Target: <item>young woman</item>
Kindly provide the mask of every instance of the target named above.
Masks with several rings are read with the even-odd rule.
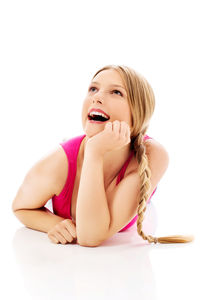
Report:
[[[97,246],[116,233],[126,230],[137,221],[137,232],[145,241],[159,243],[189,242],[193,240],[193,236],[175,236],[158,238],[147,235],[142,231],[142,223],[147,204],[156,190],[158,183],[168,167],[169,159],[168,154],[164,147],[146,134],[155,106],[155,100],[153,91],[146,79],[131,68],[123,65],[109,65],[99,69],[93,77],[83,104],[82,113],[82,123],[85,134],[71,139],[62,143],[50,154],[36,163],[27,174],[14,199],[12,208],[17,218],[25,225],[30,228],[48,233],[48,237],[52,242],[65,244],[76,242],[83,246]],[[52,199],[53,213],[44,206],[49,199]]]

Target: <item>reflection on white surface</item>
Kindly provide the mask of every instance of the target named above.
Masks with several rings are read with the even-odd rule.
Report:
[[[60,296],[72,299],[132,299],[136,297],[140,299],[151,299],[156,299],[155,280],[149,253],[153,246],[149,244],[138,236],[135,225],[131,228],[123,233],[118,233],[98,247],[85,247],[75,244],[70,244],[64,245],[51,243],[45,233],[40,232],[23,227],[17,230],[13,239],[13,249],[23,277],[26,289],[34,299],[53,299]],[[147,209],[143,227],[145,232],[153,234],[155,230],[156,222],[156,217],[154,205],[150,204]]]
[[[169,234],[194,234],[195,238],[194,242],[182,244],[150,244],[138,236],[135,225],[127,231],[116,234],[98,247],[85,247],[75,244],[64,245],[51,243],[46,233],[29,229],[22,226],[16,231],[17,223],[15,216],[4,219],[4,224],[10,223],[9,230],[3,231],[2,240],[1,270],[3,277],[2,294],[6,293],[8,299],[16,298],[25,299],[61,299],[68,297],[72,299],[135,299],[145,300],[149,299],[160,300],[179,299],[183,300],[187,299],[200,300],[199,287],[199,272],[200,268],[199,251],[200,247],[199,226],[194,223],[183,222],[181,216],[187,215],[187,211],[182,208],[178,216],[177,222],[173,221],[171,206],[167,205],[165,211],[158,209],[160,203],[156,200],[160,197],[159,190],[154,199],[156,206],[151,202],[147,207],[143,224],[143,232],[157,237]],[[179,213],[179,207],[174,205],[173,210]],[[168,222],[164,220],[166,214]]]
[[[77,299],[112,299],[199,300],[200,240],[200,225],[199,168],[200,164],[199,121],[199,101],[200,97],[199,80],[199,31],[200,25],[198,1],[107,1],[94,8],[90,1],[71,1],[10,1],[0,1],[1,43],[0,93],[1,105],[1,152],[0,156],[1,198],[1,253],[0,257],[1,285],[1,296],[2,300]],[[155,93],[156,105],[148,133],[167,149],[170,159],[169,168],[162,179],[152,200],[156,207],[156,218],[151,204],[148,217],[146,212],[143,230],[153,235],[156,227],[156,237],[177,234],[194,234],[195,238],[194,242],[186,244],[150,245],[137,235],[135,227],[114,236],[99,247],[92,248],[75,245],[55,245],[50,242],[46,234],[25,228],[11,212],[11,203],[25,175],[34,163],[64,140],[82,134],[81,109],[89,83],[97,70],[110,63],[127,65],[135,69],[147,78]]]

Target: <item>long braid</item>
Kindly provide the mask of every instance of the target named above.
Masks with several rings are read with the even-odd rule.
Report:
[[[157,238],[150,235],[145,235],[145,234],[142,230],[142,223],[144,218],[144,214],[146,210],[146,203],[150,195],[151,183],[150,181],[151,177],[151,171],[148,165],[148,159],[146,153],[146,149],[145,145],[143,141],[144,135],[143,133],[139,133],[135,139],[134,140],[134,148],[137,161],[139,165],[138,171],[141,179],[141,185],[139,199],[137,214],[138,214],[137,225],[137,231],[140,236],[145,240],[146,240],[150,243],[183,243],[192,241],[194,238],[193,236],[173,235],[174,236],[161,237]]]
[[[162,237],[157,238],[150,235],[146,235],[142,230],[142,223],[144,218],[144,214],[146,210],[146,204],[148,199],[150,195],[151,187],[151,171],[149,167],[148,160],[146,153],[146,147],[143,140],[146,132],[148,128],[150,120],[153,114],[155,107],[155,98],[153,90],[148,81],[140,74],[131,68],[123,65],[107,65],[96,72],[93,78],[100,72],[106,70],[112,69],[117,71],[123,80],[125,88],[127,92],[127,97],[130,107],[130,111],[132,115],[131,140],[131,150],[134,150],[138,164],[139,173],[141,181],[141,185],[139,198],[138,205],[138,210],[137,229],[138,233],[144,240],[148,240],[149,243],[183,243],[192,241],[194,238],[193,236],[177,235]]]
[[[136,158],[138,162],[139,166],[139,170],[138,170],[141,180],[141,184],[138,209],[137,214],[138,214],[137,225],[137,231],[140,236],[145,240],[149,240],[148,241],[150,244],[152,242],[157,243],[157,238],[155,238],[149,235],[145,235],[145,234],[142,230],[142,223],[144,218],[144,214],[146,210],[146,203],[149,197],[151,186],[150,180],[151,176],[151,171],[149,167],[148,166],[148,159],[146,153],[146,148],[143,142],[144,135],[141,133],[135,138],[134,143],[134,147],[136,155]]]

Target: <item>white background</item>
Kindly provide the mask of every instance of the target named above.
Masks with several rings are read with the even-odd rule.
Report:
[[[5,292],[3,299],[19,298],[24,299],[54,299],[69,296],[73,299],[119,299],[124,298],[131,299],[135,296],[139,299],[199,299],[199,294],[196,271],[199,275],[199,169],[200,165],[199,152],[199,103],[200,99],[199,82],[200,59],[199,32],[200,25],[198,1],[143,1],[113,1],[11,1],[0,1],[0,57],[1,153],[0,157],[1,197],[1,268],[4,278],[1,294]],[[195,242],[177,245],[149,245],[137,237],[136,228],[132,228],[128,233],[117,234],[104,246],[96,248],[85,248],[78,245],[53,245],[48,240],[46,234],[27,229],[16,219],[11,210],[12,201],[27,171],[41,158],[57,147],[62,140],[84,134],[81,121],[82,103],[93,75],[97,70],[107,64],[123,64],[131,67],[145,76],[153,88],[156,98],[156,107],[147,134],[161,143],[169,153],[170,164],[152,199],[145,222],[147,231],[157,237],[176,234],[194,234]]]

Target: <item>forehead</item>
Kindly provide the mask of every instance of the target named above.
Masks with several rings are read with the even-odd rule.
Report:
[[[97,74],[92,80],[92,82],[96,81],[102,84],[106,83],[107,84],[118,84],[124,86],[123,81],[120,75],[116,70],[110,69],[108,70],[104,70]]]

